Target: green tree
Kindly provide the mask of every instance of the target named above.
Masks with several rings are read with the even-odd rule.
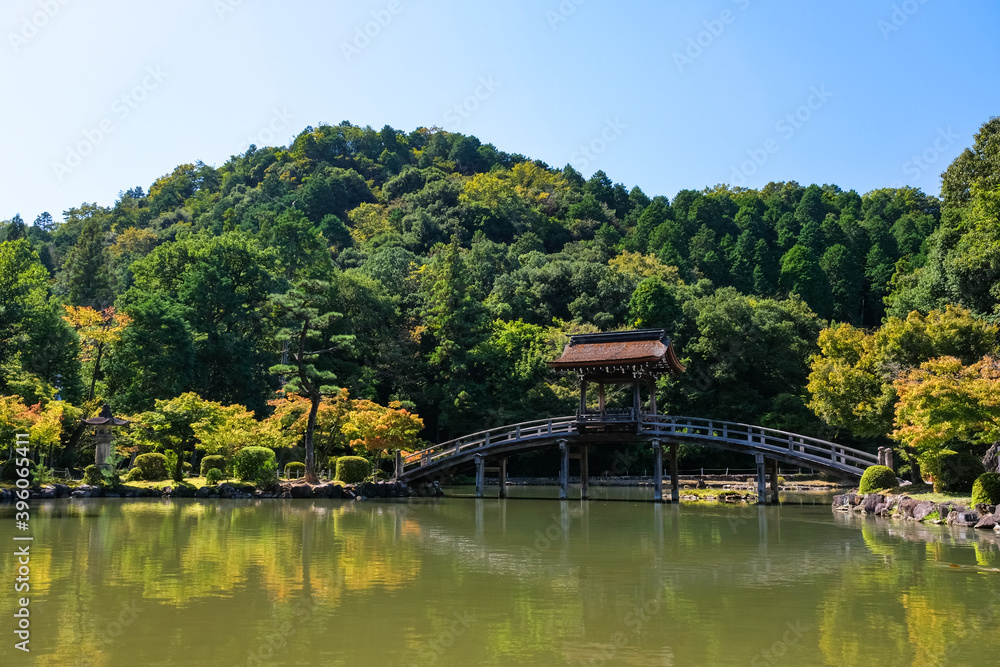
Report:
[[[174,481],[179,482],[183,480],[184,453],[189,450],[193,451],[197,432],[211,432],[220,424],[222,416],[221,407],[218,403],[204,400],[197,393],[187,392],[173,399],[156,401],[154,409],[136,417],[136,422],[151,430],[155,439],[176,453],[176,460],[172,475]]]
[[[353,340],[353,336],[329,334],[329,327],[342,315],[332,310],[330,285],[323,281],[303,279],[285,294],[273,294],[270,301],[284,325],[278,330],[278,341],[290,341],[290,363],[271,366],[270,373],[288,377],[282,391],[300,395],[309,399],[310,405],[304,437],[306,481],[311,484],[319,483],[315,462],[315,450],[313,438],[318,410],[323,397],[338,393],[339,388],[331,384],[337,379],[334,372],[317,367],[319,357],[342,349]]]

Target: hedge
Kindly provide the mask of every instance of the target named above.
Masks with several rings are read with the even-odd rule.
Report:
[[[1000,504],[1000,473],[994,472],[986,472],[978,477],[975,481],[972,488],[972,504],[975,505],[982,503],[988,505],[996,505]]]
[[[233,473],[240,481],[262,482],[270,470],[276,470],[275,452],[269,448],[257,446],[242,448],[233,459]]]
[[[864,494],[873,493],[878,491],[895,487],[897,484],[897,479],[892,469],[883,465],[874,465],[867,468],[862,476],[859,488],[859,493]]]
[[[164,454],[158,453],[148,453],[137,456],[134,463],[134,468],[140,470],[141,479],[148,481],[159,481],[167,479],[169,475],[167,464],[167,458]]]
[[[202,458],[200,469],[201,476],[206,477],[209,470],[214,469],[218,469],[221,473],[225,473],[225,457],[220,455],[209,455]]]
[[[86,467],[84,470],[83,482],[88,485],[94,486],[102,484],[104,479],[100,469],[97,465],[93,464]]]
[[[368,461],[362,457],[350,456],[338,457],[336,468],[336,473],[335,478],[340,481],[350,484],[364,481],[371,473],[371,465]]]
[[[969,493],[978,477],[986,472],[980,458],[968,452],[941,455],[940,459],[939,457],[934,486],[935,492],[960,493]]]
[[[305,473],[306,467],[304,463],[292,461],[286,464],[284,468],[284,475],[287,479],[291,477],[291,473],[295,473],[296,478],[303,477]]]
[[[208,484],[216,484],[222,480],[223,476],[222,471],[218,468],[213,467],[208,469],[207,473],[205,476]]]

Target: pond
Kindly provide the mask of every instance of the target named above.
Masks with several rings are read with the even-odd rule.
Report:
[[[13,649],[15,598],[9,576],[0,599],[2,665],[687,665],[880,665],[995,664],[1000,638],[994,629],[1000,616],[1000,551],[994,533],[834,514],[827,505],[789,504],[778,507],[698,504],[664,505],[622,499],[587,501],[448,498],[404,501],[291,501],[103,500],[34,502],[30,592],[31,655]],[[0,506],[0,539],[12,545],[13,506]],[[0,550],[2,572],[15,571],[13,548]]]

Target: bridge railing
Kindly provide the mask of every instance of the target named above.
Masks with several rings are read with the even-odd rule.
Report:
[[[877,457],[873,454],[820,439],[754,425],[697,418],[679,417],[663,415],[645,415],[642,426],[643,432],[701,437],[726,440],[736,444],[744,442],[752,446],[792,455],[798,458],[825,464],[832,463],[839,466],[863,469],[877,462]]]
[[[456,438],[410,454],[402,458],[402,467],[404,472],[419,467],[425,466],[459,454],[508,442],[513,442],[554,436],[576,434],[577,416],[537,420],[502,426]]]

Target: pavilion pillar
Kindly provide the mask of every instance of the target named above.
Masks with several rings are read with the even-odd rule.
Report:
[[[499,498],[503,499],[507,498],[507,457],[501,457],[499,461],[499,476],[498,480],[499,486]]]
[[[402,454],[400,450],[396,450],[394,456],[394,472],[393,479],[395,482],[403,471]],[[330,477],[331,479],[335,476],[335,471],[330,471]]]
[[[636,377],[633,382],[633,404],[634,414],[637,420],[641,409],[640,392],[640,380]]]
[[[770,469],[770,502],[773,504],[779,504],[779,495],[778,472],[779,464],[777,459],[769,459]]]
[[[755,459],[757,471],[757,487],[758,503],[763,505],[767,503],[766,490],[766,471],[764,457],[763,453],[755,453]]]
[[[580,385],[580,404],[579,411],[580,415],[586,414],[587,402],[587,381],[581,378]]]
[[[564,439],[560,439],[558,443],[560,451],[560,459],[561,463],[559,480],[560,484],[560,489],[559,496],[560,500],[568,500],[569,462],[569,452],[568,441]]]
[[[656,380],[654,376],[650,383],[650,393],[649,406],[651,415],[657,415],[656,387]]]
[[[485,457],[481,453],[474,456],[476,471],[476,497],[481,499],[484,495],[485,475]]]
[[[589,496],[589,445],[584,445],[580,447],[580,468],[581,490],[581,500],[586,500]]]
[[[679,445],[675,442],[670,444],[671,487],[671,500],[674,504],[679,502],[679,479],[678,456],[678,451]]]
[[[606,408],[606,400],[605,383],[598,383],[599,399],[599,411],[603,414]]]
[[[663,502],[663,455],[661,441],[658,439],[653,439],[651,442],[654,453],[654,466],[653,470],[654,494],[654,502]]]

